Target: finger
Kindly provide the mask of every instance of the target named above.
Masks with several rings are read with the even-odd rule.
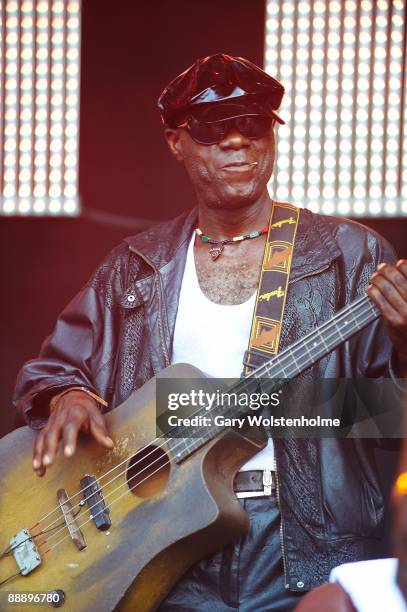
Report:
[[[380,310],[387,324],[391,325],[393,327],[403,328],[405,324],[405,320],[403,316],[393,306],[387,298],[380,290],[376,285],[370,285],[367,290],[368,294],[370,298]]]
[[[63,437],[64,455],[67,457],[71,457],[75,453],[76,449],[77,439],[79,431],[81,428],[81,424],[77,421],[75,422],[69,422],[64,426],[63,431]]]
[[[42,461],[43,442],[44,434],[44,429],[38,432],[35,440],[33,448],[33,468],[36,469],[42,466]]]
[[[44,466],[49,466],[53,463],[60,440],[62,436],[62,424],[60,419],[54,419],[50,424],[47,431],[44,436],[43,457],[42,462]]]
[[[110,449],[114,447],[114,442],[109,435],[104,418],[97,409],[90,417],[90,430],[92,434],[96,441],[105,447]]]
[[[394,283],[399,275],[398,271],[387,271],[385,273],[383,268],[383,272],[378,272],[372,275],[371,280],[372,285],[378,289],[387,302],[389,302],[393,308],[397,311],[407,324],[407,285],[405,289],[405,296],[403,295],[404,291],[404,287],[396,287]]]
[[[42,463],[42,459],[44,439],[44,429],[38,433],[34,444],[33,451],[33,459],[32,464],[34,470],[38,476],[42,476],[46,470]]]
[[[407,300],[407,277],[403,275],[402,269],[402,265],[398,266],[394,266],[382,263],[377,267],[377,272],[372,275],[372,281],[374,279],[380,281],[381,278],[387,279],[387,281],[391,283],[396,291],[401,295],[404,300]],[[403,259],[399,261],[403,263]]]
[[[396,264],[396,268],[401,272],[406,279],[407,279],[407,259],[399,259]]]
[[[88,431],[89,418],[89,414],[88,410],[82,406],[77,406],[73,405],[69,411],[68,416],[61,411],[59,417],[61,420],[63,445],[64,447],[64,456],[69,457],[75,453],[78,435],[79,431]]]

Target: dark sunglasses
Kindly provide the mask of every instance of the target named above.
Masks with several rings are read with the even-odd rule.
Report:
[[[243,116],[230,119],[206,123],[190,116],[186,122],[178,126],[186,129],[194,141],[199,144],[208,145],[215,144],[221,142],[230,131],[234,129],[241,133],[245,137],[254,140],[259,139],[266,135],[272,122],[272,118],[263,116]]]

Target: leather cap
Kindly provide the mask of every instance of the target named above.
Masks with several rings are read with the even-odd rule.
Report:
[[[285,89],[279,82],[261,69],[246,59],[223,54],[216,54],[199,59],[186,70],[169,83],[162,92],[157,103],[164,124],[174,128],[184,121],[187,115],[191,113],[198,116],[202,114],[206,116],[206,121],[217,121],[245,115],[259,115],[275,117],[281,124],[285,122],[274,112],[279,108]]]

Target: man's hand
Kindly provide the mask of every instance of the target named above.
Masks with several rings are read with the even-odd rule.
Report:
[[[398,364],[401,374],[407,373],[407,259],[397,261],[396,265],[381,263],[371,278],[371,283],[367,291],[370,298],[380,310],[382,314],[388,334],[396,350],[398,359]]]
[[[70,457],[75,453],[77,440],[79,431],[90,432],[96,441],[107,449],[113,448],[114,444],[113,440],[109,437],[104,417],[102,415],[95,400],[83,391],[72,390],[61,397],[57,402],[55,407],[52,411],[46,425],[38,434],[34,445],[33,458],[33,468],[38,476],[44,476],[47,467],[51,465],[54,460],[60,440],[62,440],[65,456]]]

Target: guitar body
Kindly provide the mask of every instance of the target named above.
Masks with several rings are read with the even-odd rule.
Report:
[[[1,610],[16,609],[16,605],[8,607],[5,593],[63,591],[66,598],[61,609],[69,611],[154,610],[176,582],[194,562],[218,550],[244,533],[249,525],[247,516],[233,493],[233,480],[236,472],[247,460],[265,446],[265,440],[250,440],[238,435],[221,436],[208,443],[180,463],[176,463],[166,445],[164,450],[158,448],[164,441],[155,441],[155,447],[144,448],[155,438],[155,382],[154,378],[132,395],[127,401],[106,416],[108,427],[116,446],[110,451],[104,450],[88,437],[80,437],[76,454],[72,459],[65,459],[61,451],[43,478],[36,477],[32,469],[32,450],[35,433],[26,426],[17,430],[0,440],[0,549],[5,550],[14,534],[27,527],[34,536],[41,527],[29,529],[58,506],[57,491],[64,488],[70,498],[81,489],[80,480],[87,474],[99,479],[106,505],[110,508],[111,527],[106,531],[98,530],[86,505],[79,510],[80,495],[71,500],[77,522],[87,546],[80,551],[70,536],[60,508],[41,523],[42,530],[51,524],[53,529],[34,539],[37,545],[46,540],[40,548],[41,564],[25,576],[17,576],[0,587]],[[180,364],[166,369],[161,375],[176,378],[201,377],[202,373],[191,366]],[[12,553],[0,558],[0,581],[16,573],[18,568]],[[136,455],[131,462],[142,466],[149,477],[132,491],[130,459]],[[147,468],[151,455],[161,469]]]

